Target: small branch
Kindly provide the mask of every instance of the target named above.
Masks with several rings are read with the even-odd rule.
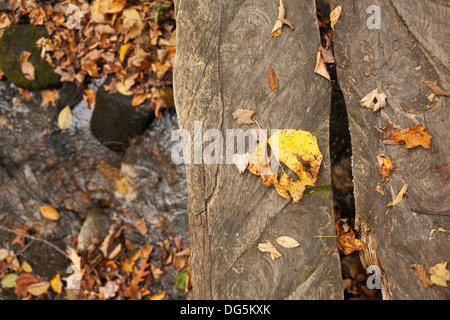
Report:
[[[425,210],[411,209],[411,211],[412,211],[419,214],[434,215],[446,216],[450,216],[450,210],[439,212],[433,212]]]
[[[13,233],[17,235],[22,236],[24,237],[32,240],[41,242],[51,247],[60,253],[65,256],[67,256],[67,254],[61,249],[55,245],[49,242],[48,241],[35,236],[28,235],[18,231],[16,231],[0,225],[0,230],[3,230],[7,232]]]

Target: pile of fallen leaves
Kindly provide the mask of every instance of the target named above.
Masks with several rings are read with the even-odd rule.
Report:
[[[70,81],[82,86],[88,78],[100,78],[104,75],[114,74],[112,82],[104,88],[111,94],[118,92],[124,95],[133,96],[132,106],[138,106],[149,98],[157,117],[162,109],[167,108],[166,92],[161,89],[172,85],[172,72],[174,63],[176,38],[175,19],[172,0],[135,1],[119,0],[86,1],[82,0],[66,0],[56,5],[48,4],[39,5],[35,0],[29,1],[11,0],[12,13],[0,13],[0,31],[19,22],[25,16],[33,26],[44,26],[50,37],[38,39],[37,45],[41,51],[41,57],[54,67],[54,72],[61,76],[61,81]],[[92,93],[88,89],[85,93],[85,98],[92,101]]]
[[[67,258],[72,262],[67,271],[71,276],[63,277],[58,273],[51,279],[45,279],[35,274],[31,265],[26,261],[19,262],[19,257],[34,241],[42,239],[27,235],[30,229],[23,224],[22,227],[12,226],[13,232],[17,234],[10,245],[18,244],[21,249],[15,251],[0,248],[0,283],[2,288],[13,288],[18,298],[27,300],[33,297],[46,296],[49,290],[57,294],[65,293],[72,299],[105,299],[160,300],[165,298],[167,291],[150,292],[149,288],[153,281],[163,276],[170,266],[177,270],[175,285],[186,292],[191,288],[190,277],[190,268],[188,262],[190,254],[190,247],[178,236],[168,233],[167,238],[155,244],[145,244],[141,246],[132,243],[124,237],[123,231],[125,226],[122,220],[118,219],[110,228],[107,237],[95,240],[80,256],[73,247],[67,247]],[[26,237],[33,239],[26,244]],[[76,237],[71,243],[76,244]],[[59,248],[60,253],[65,254]]]
[[[92,243],[80,257],[76,253],[74,249],[69,249],[69,257],[78,275],[79,287],[74,283],[80,299],[129,299],[138,300],[142,299],[157,300],[163,300],[167,291],[150,292],[148,288],[154,279],[159,279],[167,270],[170,264],[177,269],[178,274],[175,280],[175,285],[187,292],[190,286],[190,269],[188,265],[188,259],[190,255],[190,248],[186,247],[179,237],[173,237],[169,236],[158,245],[146,244],[138,248],[123,236],[124,225],[122,220],[118,219],[111,227],[107,236]]]

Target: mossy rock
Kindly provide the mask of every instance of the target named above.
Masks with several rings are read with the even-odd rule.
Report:
[[[40,57],[40,50],[36,47],[36,43],[40,38],[49,36],[45,28],[40,26],[36,27],[29,25],[16,25],[8,28],[4,31],[0,40],[0,67],[4,73],[7,79],[13,83],[18,87],[29,90],[40,90],[58,86],[60,83],[60,77],[54,73],[51,65]],[[31,62],[35,69],[35,80],[29,80],[25,78],[21,70],[20,56],[22,51],[26,51],[31,52],[31,57],[27,60]]]
[[[99,141],[109,148],[115,151],[122,151],[129,145],[130,140],[142,134],[155,117],[154,112],[150,107],[148,101],[138,106],[132,107],[132,96],[126,96],[119,93],[113,94],[108,93],[104,90],[103,86],[97,91],[95,107],[90,124],[91,131]],[[110,81],[109,77],[105,83],[107,85]]]

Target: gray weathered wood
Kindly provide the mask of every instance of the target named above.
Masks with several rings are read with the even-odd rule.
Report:
[[[314,1],[285,0],[286,18],[290,19],[295,27],[293,32],[286,26],[281,37],[268,39],[278,15],[278,0],[219,1],[207,0],[180,0],[176,3],[177,23],[177,56],[174,76],[176,107],[181,128],[188,130],[193,138],[194,121],[202,121],[203,131],[212,128],[218,129],[226,136],[226,129],[238,129],[231,114],[238,108],[257,110],[256,118],[263,127],[268,129],[287,128],[308,130],[317,136],[319,147],[324,156],[317,184],[323,186],[309,189],[308,194],[298,203],[289,202],[277,194],[274,188],[267,188],[260,183],[260,178],[247,172],[240,176],[233,165],[187,164],[189,197],[188,206],[191,230],[193,299],[343,299],[338,252],[334,238],[314,238],[315,235],[334,235],[328,147],[330,96],[331,87],[325,79],[314,73],[317,45],[320,41]],[[269,240],[274,244],[276,238],[283,235],[290,236],[302,244],[294,249],[277,248],[284,256],[272,262],[269,254],[262,253],[257,248],[258,243]],[[267,71],[272,66],[279,79],[278,95],[269,89]]]
[[[335,29],[334,38],[335,54],[338,66],[338,79],[346,101],[349,118],[352,144],[356,207],[356,213],[364,239],[370,243],[370,249],[362,252],[363,262],[380,265],[384,271],[383,298],[388,299],[449,299],[450,289],[436,286],[424,288],[411,264],[421,264],[428,268],[440,262],[450,260],[449,242],[445,233],[438,232],[433,240],[429,240],[429,234],[435,223],[449,231],[449,217],[414,213],[412,209],[434,212],[448,211],[450,207],[450,183],[443,185],[440,176],[432,170],[433,165],[450,163],[448,97],[439,97],[439,101],[430,102],[427,97],[433,92],[419,79],[436,80],[442,88],[450,89],[450,74],[448,62],[448,18],[450,11],[447,1],[418,1],[408,0],[398,1],[374,0],[356,1],[344,0],[337,3],[344,8]],[[420,124],[428,127],[427,131],[432,135],[431,151],[420,147],[407,150],[402,145],[384,145],[381,141],[381,135],[373,126],[386,127],[388,117],[405,128]],[[387,93],[387,108],[375,113],[359,105],[358,101],[375,88]],[[390,182],[382,184],[376,165],[376,156],[383,153],[395,162],[396,169],[391,174]],[[381,195],[374,190],[378,182],[385,187],[394,198],[402,186],[408,182],[408,198],[389,210],[386,205],[393,199]],[[371,15],[365,11],[372,4],[380,7],[381,29],[368,29],[366,22]],[[363,61],[366,55],[374,60],[373,65]],[[405,107],[409,110],[415,113],[406,112]]]

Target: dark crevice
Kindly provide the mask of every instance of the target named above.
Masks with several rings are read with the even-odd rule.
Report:
[[[352,171],[352,158],[351,139],[346,106],[343,94],[338,82],[336,70],[336,63],[324,63],[331,78],[332,89],[331,94],[330,129],[330,148],[332,191],[333,197],[333,208],[335,223],[340,219],[346,219],[349,226],[354,230],[355,216],[355,206],[354,189]],[[381,299],[381,294],[380,289],[376,292],[367,289],[366,285],[367,275],[362,265],[357,251],[345,256],[340,250],[340,257],[344,294],[344,299]],[[333,44],[333,31],[330,25],[329,17],[331,10],[328,0],[316,0],[318,22],[320,31],[321,41],[322,48],[327,48],[327,37]],[[328,50],[332,50],[334,54],[332,45]]]

